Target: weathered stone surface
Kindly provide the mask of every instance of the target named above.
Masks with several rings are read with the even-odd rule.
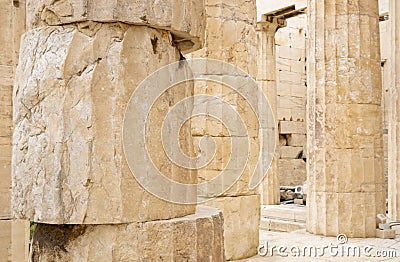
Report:
[[[11,158],[5,157],[0,157],[1,164],[0,165],[1,182],[0,185],[0,207],[1,205],[0,214],[0,219],[9,219],[12,217],[11,212]]]
[[[280,146],[280,158],[283,159],[299,159],[302,157],[303,151],[303,147],[286,146],[282,146],[281,148]]]
[[[10,262],[28,261],[29,239],[29,222],[25,221],[0,220],[0,257],[1,261]]]
[[[195,96],[204,93],[222,98],[237,111],[245,124],[250,144],[250,148],[246,166],[239,180],[226,192],[207,204],[221,209],[224,215],[225,255],[227,260],[240,259],[255,255],[258,244],[258,231],[260,199],[255,190],[249,189],[250,175],[257,165],[260,148],[259,127],[257,118],[246,100],[235,90],[226,86],[209,83],[203,84],[195,84]],[[192,58],[201,58],[216,59],[236,66],[254,78],[257,76],[257,46],[255,26],[256,12],[255,1],[248,0],[238,1],[222,1],[206,0],[205,4],[206,10],[206,31],[204,48],[191,54]],[[204,117],[192,123],[192,134],[202,136],[207,135],[213,137],[222,148],[221,155],[218,150],[215,156],[218,167],[213,163],[199,171],[199,181],[208,180],[219,173],[218,169],[223,167],[223,163],[228,163],[231,157],[230,133],[225,130],[222,123]],[[222,75],[218,68],[211,68],[209,75],[218,76],[223,81],[225,77],[240,77],[236,72],[232,72],[228,75]],[[198,192],[200,197],[210,197],[210,192],[220,191],[222,182],[209,186],[208,192]],[[246,95],[258,98],[259,94],[255,89],[253,93]],[[228,176],[222,181],[231,184],[232,179]]]
[[[14,73],[19,47],[19,39],[25,26],[24,17],[21,13],[25,9],[22,7],[17,9],[12,6],[11,2],[5,0],[1,0],[0,3],[2,10],[0,17],[3,22],[0,26],[0,44],[2,47],[0,51],[0,208],[0,219],[11,219],[11,151],[11,141],[13,124],[12,121],[12,90]]]
[[[291,134],[286,136],[288,144],[288,146],[301,146],[301,147],[306,145],[307,143],[307,139],[306,135],[300,134]]]
[[[302,185],[307,179],[306,167],[306,163],[304,160],[300,159],[279,159],[279,181],[280,185],[285,186],[295,186]]]
[[[278,107],[278,120],[295,121],[305,121],[306,81],[306,66],[305,55],[306,43],[307,19],[305,14],[300,14],[298,15],[287,19],[287,26],[281,29],[276,33],[277,53],[277,68],[278,72],[277,81]]]
[[[382,229],[376,229],[376,238],[387,239],[395,239],[396,237],[396,231],[392,229],[380,230]]]
[[[381,70],[380,65],[378,0],[355,1],[346,8],[333,0],[311,0],[308,7],[309,37],[308,67],[309,72],[307,129],[308,133],[307,179],[308,187],[307,204],[308,208],[307,229],[311,233],[335,236],[340,233],[352,237],[375,237],[376,214],[385,213],[383,193],[383,155],[381,93]]]
[[[279,124],[279,133],[282,134],[305,134],[306,132],[306,127],[305,122],[291,121],[280,121]]]
[[[32,261],[132,261],[213,261],[217,262],[224,261],[223,231],[222,227],[223,219],[221,212],[212,207],[198,206],[196,214],[179,218],[142,223],[136,223],[117,225],[53,225],[39,224],[34,234],[32,245]]]
[[[396,221],[400,220],[400,174],[399,176],[400,168],[400,155],[399,151],[400,127],[400,116],[399,118],[400,106],[399,92],[400,86],[400,53],[399,49],[400,41],[400,35],[399,31],[400,27],[400,20],[399,16],[400,0],[390,1],[390,13],[389,17],[391,41],[390,42],[390,73],[385,76],[389,76],[388,86],[390,87],[389,110],[390,110],[389,117],[388,148],[388,196],[389,204],[388,202],[389,217]]]
[[[264,20],[258,22],[256,27],[257,31],[258,48],[257,63],[258,69],[257,80],[261,89],[267,97],[270,106],[272,110],[275,121],[275,140],[276,147],[277,146],[284,142],[280,140],[278,129],[278,123],[277,119],[278,115],[277,87],[276,78],[276,58],[275,35],[276,31],[286,25],[286,21],[282,19],[273,18],[272,21],[266,21],[266,17],[263,17]],[[280,199],[279,188],[279,171],[278,167],[279,151],[275,150],[275,154],[270,167],[266,176],[261,184],[259,189],[261,197],[261,204],[268,205],[279,203]]]
[[[218,208],[222,211],[224,218],[224,231],[225,255],[227,260],[235,260],[250,257],[257,254],[259,225],[260,217],[260,195],[253,195],[251,196],[221,197],[212,200],[206,203],[207,205]]]
[[[11,1],[0,0],[0,5],[2,9],[0,16],[2,22],[0,25],[0,44],[2,47],[0,51],[0,261],[27,261],[29,234],[29,222],[12,220],[11,201],[11,162],[12,148],[11,144],[13,123],[12,122],[12,97],[13,81],[15,69],[18,59],[19,43],[21,34],[25,31],[25,9],[24,5],[18,6],[13,5]]]
[[[176,0],[154,1],[141,0],[139,1],[119,1],[99,0],[101,1],[85,0],[55,1],[39,0],[27,0],[27,21],[29,28],[33,28],[48,25],[61,25],[73,23],[93,21],[106,23],[115,22],[120,22],[137,25],[144,25],[160,29],[164,29],[172,32],[175,37],[175,43],[182,51],[189,52],[201,48],[203,42],[204,28],[204,1],[193,1],[183,2]],[[81,27],[88,27],[85,23]]]
[[[204,48],[189,55],[194,58],[200,58],[217,59],[234,65],[250,75],[255,77],[257,74],[256,58],[257,48],[256,42],[249,39],[256,39],[255,24],[255,2],[246,0],[241,2],[229,1],[222,2],[206,1],[206,39]],[[257,164],[259,150],[259,131],[258,120],[245,98],[238,94],[236,90],[222,84],[213,83],[209,81],[205,83],[195,83],[195,95],[206,94],[220,97],[229,104],[232,105],[239,114],[246,126],[250,142],[250,154],[246,167],[239,180],[226,192],[220,196],[249,195],[255,194],[256,189],[250,190],[248,185],[251,176]],[[228,131],[221,122],[211,117],[196,117],[192,122],[192,133],[195,137],[200,136],[209,136],[213,137],[217,147],[216,153],[213,161],[208,165],[199,171],[199,180],[204,181],[216,176],[226,165],[231,157],[230,135]],[[214,192],[219,191],[223,185],[214,185],[205,192],[199,192],[200,196],[208,197]],[[230,75],[219,76],[223,82],[225,77],[234,78],[241,78],[234,72]],[[220,75],[218,71],[211,71],[210,75]],[[258,96],[256,89],[254,93],[249,95]],[[206,105],[206,108],[212,106],[216,105]],[[228,177],[227,183],[231,182]],[[198,144],[196,140],[194,145]]]
[[[12,251],[11,250],[11,246],[12,242],[11,238],[12,234],[12,221],[10,220],[0,220],[0,244],[1,242],[0,249],[0,258],[4,261],[12,261],[11,258]]]
[[[119,23],[91,23],[84,29],[73,25],[62,27],[53,26],[34,29],[24,35],[14,91],[14,114],[15,128],[13,142],[13,209],[16,217],[44,223],[71,224],[102,224],[135,222],[174,218],[194,213],[195,207],[168,203],[144,191],[131,174],[126,162],[122,145],[122,122],[128,100],[138,84],[151,73],[163,66],[180,59],[180,52],[172,44],[172,38],[169,32],[142,26],[130,26]],[[157,154],[152,160],[157,167],[163,170],[164,175],[182,183],[196,183],[195,175],[174,165],[159,149],[161,144],[160,122],[168,111],[169,107],[193,92],[190,86],[179,87],[162,95],[150,115],[148,145],[149,154]],[[191,139],[182,139],[182,149],[191,152]]]

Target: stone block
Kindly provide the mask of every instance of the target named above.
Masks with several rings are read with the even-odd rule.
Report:
[[[281,148],[280,146],[280,158],[283,159],[297,159],[301,158],[303,151],[303,147],[286,146],[282,146]]]
[[[279,124],[279,133],[282,134],[306,134],[306,127],[305,122],[291,121],[280,121]]]
[[[300,122],[304,122],[306,118],[306,111],[302,109],[291,109],[290,120],[293,121]]]
[[[250,196],[224,197],[215,198],[205,204],[215,207],[222,211],[224,218],[224,229],[225,255],[227,260],[234,260],[247,258],[256,255],[258,243],[260,214],[260,195],[254,195]]]
[[[288,108],[278,108],[277,113],[277,117],[279,121],[291,121],[292,119],[292,110]]]
[[[306,74],[306,62],[304,61],[297,61],[295,60],[290,62],[290,68],[291,72],[299,73],[303,74]]]
[[[208,188],[203,192],[198,192],[198,196],[208,198],[216,196],[254,195],[256,193],[256,189],[250,189],[249,186],[250,179],[253,174],[258,159],[259,145],[258,138],[249,138],[250,148],[250,152],[249,156],[246,156],[248,160],[245,166],[235,169],[227,169],[226,167],[229,161],[240,162],[232,157],[231,138],[227,137],[215,137],[213,138],[216,143],[216,149],[215,154],[209,150],[209,154],[213,154],[213,160],[205,167],[198,170],[198,177],[199,183],[201,182],[208,181],[220,175],[221,175],[221,179],[210,183]],[[195,148],[198,144],[198,138],[195,138],[194,142]],[[233,177],[236,177],[240,175],[237,180],[233,180]],[[228,190],[223,191],[224,188]]]
[[[302,74],[300,73],[295,72],[279,71],[279,81],[282,81],[296,84],[300,84],[302,81]]]
[[[28,261],[29,232],[29,222],[25,221],[0,220],[0,260],[10,262]]]
[[[11,179],[11,158],[5,157],[7,158],[0,157],[0,208],[0,219],[9,219],[12,217],[11,210],[11,184],[12,186]]]
[[[199,206],[195,214],[173,219],[141,223],[134,223],[119,225],[58,225],[38,224],[32,243],[32,261],[58,261],[62,262],[77,261],[208,261],[217,262],[224,261],[223,230],[223,217],[220,211],[212,207]]]
[[[175,44],[179,47],[181,51],[190,52],[201,48],[203,40],[205,22],[204,5],[204,1],[193,1],[188,4],[182,4],[182,2],[177,0],[163,1],[148,1],[144,0],[136,1],[116,1],[100,0],[90,4],[85,1],[79,0],[63,1],[27,0],[27,20],[28,28],[34,28],[46,25],[62,25],[74,23],[80,23],[82,30],[87,30],[90,26],[86,23],[89,21],[94,21],[106,23],[115,22],[121,22],[134,25],[144,25],[160,29],[171,31],[174,35]]]
[[[290,96],[278,96],[278,108],[288,108],[298,110],[305,110],[306,101],[305,98]]]
[[[294,204],[303,205],[304,204],[304,200],[302,199],[294,199]]]
[[[260,223],[260,229],[269,230],[267,231],[287,232],[293,232],[293,231],[305,229],[305,223],[289,221],[273,219],[262,219]]]
[[[287,27],[285,27],[278,30],[275,35],[275,41],[276,45],[281,46],[290,46],[290,29]]]
[[[304,160],[300,159],[279,159],[278,165],[279,167],[279,177],[280,185],[283,186],[294,186],[303,185],[306,180],[307,180],[306,167],[306,163]]]
[[[63,224],[105,224],[139,222],[173,218],[194,213],[195,206],[173,204],[160,199],[146,192],[134,178],[126,162],[122,141],[122,131],[123,119],[127,104],[133,92],[140,82],[157,69],[180,59],[179,50],[171,44],[171,35],[167,31],[141,26],[130,26],[118,23],[96,24],[84,31],[73,25],[61,27],[55,26],[32,29],[23,36],[20,60],[16,74],[14,114],[15,126],[13,145],[13,210],[16,217],[42,223]],[[155,165],[165,176],[181,183],[196,183],[196,177],[188,169],[180,169],[169,160],[162,150],[161,129],[161,122],[170,108],[178,101],[188,96],[194,89],[189,86],[180,86],[167,91],[158,99],[149,115],[147,149]],[[182,132],[181,143],[182,150],[189,152],[192,148],[190,132]]]
[[[306,135],[302,134],[291,134],[286,136],[287,140],[289,146],[305,146],[307,143],[307,139]]]
[[[376,229],[376,238],[387,239],[395,239],[396,237],[396,231],[392,229],[382,230],[380,229]]]
[[[12,221],[10,220],[0,220],[0,257],[2,261],[13,261],[11,260],[12,250],[12,243],[11,239],[12,233]]]
[[[289,72],[290,72],[291,64],[291,60],[282,58],[278,58],[280,59],[277,59],[276,64],[276,68],[278,71]]]
[[[287,46],[277,46],[277,56],[280,58],[288,59],[298,61],[305,61],[305,49],[300,48],[296,48]]]
[[[306,98],[307,93],[306,88],[306,81],[303,81],[305,82],[296,85],[292,85],[291,91],[291,95],[295,97]],[[301,110],[305,112],[305,105]]]

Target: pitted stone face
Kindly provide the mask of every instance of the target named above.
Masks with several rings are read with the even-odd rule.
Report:
[[[203,41],[205,17],[204,16],[204,5],[203,1],[191,1],[183,2],[180,0],[168,0],[164,1],[150,0],[138,0],[134,1],[128,0],[79,0],[59,1],[37,0],[27,0],[27,21],[28,27],[33,28],[46,25],[62,25],[83,22],[92,21],[104,23],[115,22],[121,22],[134,25],[145,25],[151,27],[170,31],[175,37],[175,43],[182,52],[187,53],[200,49]]]
[[[15,128],[13,140],[13,208],[16,217],[38,222],[56,224],[108,224],[149,221],[174,218],[194,213],[195,206],[167,203],[144,191],[131,174],[123,154],[122,125],[127,103],[135,89],[147,76],[161,67],[180,60],[179,50],[171,44],[172,39],[169,32],[142,26],[130,26],[120,23],[90,23],[86,29],[74,26],[47,26],[31,30],[24,35],[14,91],[14,116]],[[179,101],[193,92],[193,86],[188,84],[172,90],[161,96],[147,126],[151,135],[148,142],[150,153],[157,153],[152,161],[168,177],[182,183],[196,183],[196,175],[173,165],[162,153],[159,146],[162,135],[156,136],[161,120],[175,101]],[[182,134],[182,150],[190,151],[192,147],[189,129]]]
[[[218,209],[202,206],[198,206],[196,214],[173,219],[148,222],[117,225],[53,225],[39,224],[32,240],[32,261],[111,261],[203,261],[218,262],[225,261],[224,255],[223,222],[222,214]]]

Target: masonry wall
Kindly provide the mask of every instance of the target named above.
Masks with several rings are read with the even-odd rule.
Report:
[[[276,34],[277,70],[277,74],[278,116],[280,137],[278,150],[280,151],[279,167],[280,186],[293,186],[302,185],[306,180],[306,128],[305,124],[306,98],[306,37],[307,19],[306,14],[301,14],[297,16],[287,19],[287,26],[278,30]]]

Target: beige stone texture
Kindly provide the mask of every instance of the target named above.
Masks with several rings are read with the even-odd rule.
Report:
[[[28,257],[29,227],[29,222],[12,220],[11,201],[11,154],[12,150],[11,141],[13,124],[12,119],[12,94],[14,73],[18,58],[19,44],[20,37],[25,29],[25,10],[24,5],[16,5],[9,1],[1,0],[0,5],[2,8],[0,15],[2,22],[0,26],[0,46],[2,47],[0,51],[0,261],[27,261]]]
[[[287,138],[288,146],[302,146],[306,145],[307,141],[307,139],[306,135],[300,134],[291,134],[286,136]]]
[[[174,35],[174,42],[182,52],[190,52],[201,48],[203,42],[204,28],[204,1],[190,1],[184,2],[176,0],[152,1],[141,0],[139,1],[130,1],[126,0],[120,1],[98,0],[79,0],[59,1],[37,0],[26,0],[27,10],[27,18],[28,28],[34,28],[46,25],[61,25],[73,23],[83,22],[82,28],[91,27],[85,22],[92,21],[105,23],[116,22],[122,22],[128,24],[149,26],[154,28],[168,30]]]
[[[280,148],[280,158],[283,159],[299,159],[302,157],[303,151],[303,147],[287,146],[283,146],[281,147]]]
[[[307,180],[306,166],[306,162],[302,159],[279,159],[278,165],[279,169],[279,182],[281,186],[296,186],[303,185]]]
[[[381,83],[378,1],[354,1],[354,5],[338,5],[334,0],[311,0],[308,8],[309,24],[309,50],[307,58],[309,71],[307,120],[308,150],[307,162],[308,186],[307,207],[308,205],[307,230],[312,233],[330,236],[335,236],[340,233],[345,234],[349,237],[375,237],[376,215],[384,212],[383,142],[382,138]]]
[[[240,178],[228,191],[206,203],[222,210],[224,217],[225,254],[227,260],[246,258],[256,254],[258,243],[258,231],[260,204],[260,198],[256,191],[249,188],[249,182],[258,160],[260,148],[258,119],[244,98],[231,88],[223,85],[217,85],[213,83],[196,83],[194,95],[205,94],[217,96],[222,98],[238,112],[246,125],[250,146],[248,161]],[[206,10],[206,31],[204,48],[191,54],[191,58],[201,58],[216,59],[234,65],[255,78],[257,77],[257,35],[255,30],[256,8],[256,2],[251,0],[235,1],[224,1],[206,0],[205,4]],[[213,120],[207,117],[199,118],[192,122],[192,135],[197,136],[211,136],[222,149],[217,149],[214,162],[199,171],[199,181],[207,181],[216,176],[221,168],[229,161],[231,148],[229,142],[231,138],[229,132],[223,127],[223,123]],[[210,193],[221,189],[221,182],[210,186],[207,192],[199,192],[199,197],[210,197]],[[219,76],[223,82],[224,77],[239,77],[235,71],[228,75]],[[252,96],[258,96],[259,94],[256,89],[253,94],[246,94]],[[210,70],[209,75],[221,73]],[[232,182],[228,175],[226,182]],[[271,88],[263,85],[267,89]]]
[[[25,10],[23,6],[17,8],[9,1],[2,0],[0,3],[3,9],[0,15],[0,17],[3,22],[0,26],[0,46],[2,47],[0,51],[0,208],[0,219],[8,219],[12,218],[11,211],[11,141],[13,125],[12,118],[12,94],[14,73],[18,58],[19,42],[20,37],[25,29]]]
[[[281,220],[269,219],[265,219],[260,222],[260,229],[271,231],[280,232],[291,232],[299,230],[305,229],[305,223],[302,223],[290,221]]]
[[[138,222],[174,218],[194,213],[195,206],[168,203],[148,193],[136,182],[127,165],[122,144],[122,125],[127,103],[138,84],[148,75],[163,66],[180,59],[179,50],[172,45],[172,36],[168,31],[158,30],[143,26],[130,26],[120,23],[90,23],[88,28],[84,29],[74,25],[62,26],[46,26],[31,30],[24,35],[14,92],[14,114],[15,128],[13,142],[13,208],[16,217],[42,223],[69,224],[104,224]],[[179,86],[162,95],[149,115],[149,136],[147,142],[149,153],[156,167],[162,170],[164,175],[181,183],[196,183],[196,177],[194,173],[176,166],[159,149],[161,145],[160,122],[175,103],[192,93],[191,86]],[[183,139],[180,146],[190,153],[192,144],[190,139]],[[182,132],[188,138],[189,132]]]
[[[392,83],[391,82],[392,78],[391,65],[391,39],[390,20],[385,20],[379,22],[380,30],[381,56],[382,82],[382,99],[383,123],[384,157],[384,163],[385,185],[385,199],[389,198],[388,197],[388,183],[389,150],[389,146],[388,142],[389,136],[389,127],[392,93],[390,92]],[[384,1],[380,1],[380,16],[388,13],[390,7],[383,5],[386,9],[381,10],[381,3]]]
[[[255,2],[246,0],[244,1],[227,1],[222,3],[221,1],[206,1],[206,39],[204,48],[191,54],[191,58],[200,58],[217,59],[236,66],[253,77],[257,77],[257,63],[256,59],[257,51],[257,43],[250,39],[256,39],[255,22]],[[231,189],[220,196],[248,195],[252,195],[256,193],[256,189],[250,189],[248,183],[257,163],[259,151],[259,139],[258,120],[255,114],[244,98],[234,90],[224,85],[207,82],[205,83],[195,83],[195,95],[206,94],[220,97],[229,104],[233,106],[245,123],[249,137],[250,145],[250,151],[248,161],[240,179],[233,185]],[[210,117],[197,117],[192,123],[192,133],[195,137],[200,136],[212,136],[216,142],[217,148],[215,159],[208,165],[199,171],[199,180],[204,181],[208,180],[216,175],[228,162],[231,156],[230,139],[230,135],[222,123]],[[212,189],[207,192],[199,192],[200,196],[208,197],[216,190],[220,189],[222,185],[215,185],[215,190]],[[220,76],[221,80],[225,77],[240,77],[232,71],[232,75]],[[250,95],[258,95],[255,89],[255,93]],[[210,76],[214,73],[210,71]]]
[[[277,120],[279,124],[279,133],[282,142],[278,148],[281,159],[292,160],[287,162],[288,166],[282,167],[282,162],[278,165],[286,175],[279,175],[279,180],[284,181],[285,185],[290,185],[297,184],[304,179],[306,164],[299,161],[295,161],[299,158],[305,158],[306,136],[305,120],[306,118],[306,98],[307,94],[306,75],[306,48],[307,18],[306,14],[301,13],[286,19],[286,27],[279,29],[276,34],[276,70],[277,74],[276,78],[277,84]],[[300,7],[296,1],[296,9]]]
[[[222,211],[224,218],[224,234],[225,252],[226,260],[233,260],[245,258],[255,255],[257,253],[259,224],[260,220],[260,195],[254,195],[250,196],[220,197],[212,200],[206,204],[217,208]]]
[[[0,260],[6,262],[19,262],[28,261],[29,239],[29,222],[25,221],[0,220]]]
[[[276,57],[275,36],[278,29],[286,26],[286,20],[274,18],[270,17],[268,22],[266,17],[262,17],[266,20],[257,23],[258,56],[258,69],[257,80],[261,89],[266,96],[272,110],[275,121],[275,133],[276,137],[275,144],[279,146],[278,120],[277,122],[278,114],[277,87],[276,80]],[[280,199],[279,186],[279,180],[278,163],[279,155],[276,148],[275,154],[267,174],[263,181],[260,185],[259,189],[261,197],[261,203],[264,205],[270,205],[279,203]]]
[[[388,135],[388,210],[390,219],[395,220],[400,220],[400,155],[399,151],[400,139],[400,128],[399,124],[400,120],[399,116],[400,106],[399,92],[400,88],[400,53],[399,49],[400,43],[400,20],[399,16],[400,0],[394,0],[390,2],[390,13],[389,17],[391,42],[390,43],[390,73],[389,92],[390,96],[389,105],[390,110],[388,121],[389,130]]]
[[[293,121],[279,121],[279,133],[282,134],[305,134],[306,132],[306,126],[305,122]]]
[[[31,257],[32,261],[100,261],[210,261],[217,262],[224,261],[223,230],[222,231],[223,218],[221,212],[214,208],[199,206],[195,214],[173,219],[148,222],[116,225],[54,225],[38,224],[33,237]]]
[[[382,229],[376,229],[376,238],[387,239],[395,239],[396,237],[396,231],[392,229],[380,230]]]
[[[11,250],[12,246],[12,242],[11,238],[12,234],[12,221],[10,220],[1,220],[0,223],[0,244],[1,242],[0,249],[0,259],[3,261],[8,261],[6,262],[12,261],[11,258],[12,252]]]

